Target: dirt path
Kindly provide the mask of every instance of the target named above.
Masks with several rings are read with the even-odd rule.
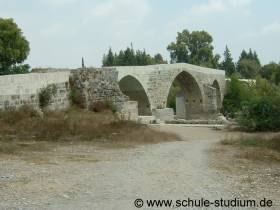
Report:
[[[215,167],[215,159],[211,151],[219,140],[225,133],[207,128],[194,128],[181,125],[164,125],[158,129],[174,132],[180,135],[184,141],[169,142],[150,145],[144,145],[133,148],[107,149],[83,144],[59,147],[48,153],[39,162],[27,157],[15,158],[0,157],[0,209],[65,209],[123,210],[135,210],[134,203],[135,198],[150,199],[185,199],[189,197],[195,199],[205,198],[211,200],[223,198],[225,199],[253,197],[252,194],[244,195],[244,190],[235,184],[239,177],[219,170]],[[259,196],[276,199],[280,195],[277,186],[276,189],[263,190]],[[144,207],[141,209],[153,209]],[[280,209],[276,207],[269,209]],[[180,210],[185,208],[177,208]]]

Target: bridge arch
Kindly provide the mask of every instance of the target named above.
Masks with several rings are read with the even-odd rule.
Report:
[[[197,81],[197,80],[192,74],[185,70],[184,70],[173,76],[170,86],[168,90],[167,103],[167,107],[171,107],[171,108],[175,109],[176,117],[180,119],[189,119],[195,117],[195,116],[203,111],[203,93]]]
[[[146,92],[141,83],[136,77],[130,75],[126,75],[119,80],[119,85],[120,89],[125,95],[129,97],[130,100],[139,102],[138,103],[138,114],[142,116],[148,116],[152,115],[151,110],[151,108],[148,96],[147,96]]]
[[[216,91],[216,98],[217,110],[219,111],[221,109],[222,105],[222,98],[220,86],[217,80],[214,80],[213,85],[212,83],[212,87],[214,87]]]

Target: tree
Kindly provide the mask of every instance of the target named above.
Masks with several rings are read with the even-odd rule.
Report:
[[[165,64],[168,62],[164,60],[161,54],[160,55],[159,53],[155,55],[154,58],[153,58],[156,64]]]
[[[113,54],[111,47],[108,52],[108,53],[103,56],[103,66],[115,66],[113,65],[122,66],[133,66],[140,65],[138,66],[147,65],[160,64],[167,63],[159,53],[152,57],[151,55],[147,54],[145,50],[141,51],[142,50],[136,50],[136,53],[134,50],[131,43],[131,47],[127,47],[125,51],[122,50],[117,53]]]
[[[243,102],[247,101],[252,93],[249,86],[245,83],[242,83],[239,79],[239,75],[238,77],[237,73],[233,73],[230,78],[230,80],[227,84],[227,92],[224,97],[223,104],[222,112],[226,115],[232,117],[234,117],[236,112],[238,112],[241,110]]]
[[[226,48],[224,52],[224,59],[222,63],[221,62],[221,67],[224,71],[225,69],[226,76],[230,77],[236,70],[235,65],[233,61],[233,59],[231,55],[230,51],[226,45]]]
[[[0,18],[0,75],[9,74],[20,73],[24,73],[28,72],[29,66],[27,65],[21,65],[27,57],[29,53],[30,49],[29,47],[29,43],[23,35],[22,31],[12,19],[6,19]]]
[[[220,56],[218,55],[214,55],[213,52],[214,47],[212,46],[213,39],[211,35],[205,31],[194,31],[190,33],[188,30],[183,30],[182,32],[178,32],[176,39],[176,42],[173,42],[168,45],[167,49],[170,53],[171,63],[178,63],[183,62],[202,66],[216,68],[218,67],[218,63]]]
[[[279,64],[272,62],[268,64],[263,66],[261,69],[260,73],[262,77],[266,79],[271,82],[275,83],[276,85],[280,84],[280,64]]]
[[[261,68],[261,64],[258,57],[257,53],[255,51],[253,52],[250,48],[248,53],[244,50],[242,51],[239,59],[237,65],[237,70],[239,74],[240,74],[242,78],[251,79],[256,77],[259,72]]]
[[[249,79],[254,79],[258,74],[261,68],[261,67],[255,60],[247,59],[243,59],[239,61],[237,67],[238,65],[238,71],[242,78]]]
[[[115,64],[115,57],[113,53],[111,48],[109,48],[108,54],[103,56],[103,66],[114,66]]]

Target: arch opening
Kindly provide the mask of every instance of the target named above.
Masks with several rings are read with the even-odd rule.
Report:
[[[169,91],[167,102],[167,107],[172,108],[174,109],[175,115],[177,119],[190,119],[197,118],[198,113],[200,115],[203,110],[203,100],[202,96],[201,91],[194,77],[187,72],[183,71],[177,75],[173,81]]]
[[[141,84],[135,77],[131,76],[126,76],[120,80],[119,83],[120,90],[127,96],[128,96],[130,100],[139,102],[138,103],[138,114],[142,116],[150,116],[152,115],[150,107],[150,104],[146,93],[142,85]]]
[[[222,106],[221,93],[219,83],[218,84],[217,80],[215,80],[212,85],[212,87],[214,87],[216,91],[216,99],[217,111],[218,111],[220,110]]]

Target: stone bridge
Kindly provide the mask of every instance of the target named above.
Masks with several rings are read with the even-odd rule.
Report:
[[[121,91],[130,98],[130,100],[138,102],[138,109],[139,115],[145,116],[153,114],[155,110],[166,110],[168,107],[168,98],[172,85],[180,88],[176,95],[176,116],[183,119],[194,118],[203,114],[214,113],[218,111],[221,107],[223,98],[225,91],[225,76],[224,71],[196,66],[183,63],[177,64],[167,64],[144,66],[128,66],[114,67],[118,72],[118,80]]]
[[[30,105],[35,107],[39,107],[39,95],[42,89],[50,85],[56,85],[57,93],[53,95],[49,108],[52,109],[63,109],[68,107],[70,103],[68,96],[73,88],[80,93],[86,108],[91,109],[97,101],[111,101],[118,105],[119,112],[131,119],[138,119],[138,114],[141,116],[150,116],[154,115],[156,119],[167,120],[174,118],[173,107],[176,112],[176,117],[180,119],[191,119],[204,117],[203,114],[216,113],[220,109],[225,91],[225,78],[224,71],[200,67],[188,64],[160,64],[162,65],[140,66],[130,66],[103,68],[97,69],[92,68],[76,69],[40,69],[36,72],[27,74],[12,75],[0,76],[0,109],[25,105]]]

